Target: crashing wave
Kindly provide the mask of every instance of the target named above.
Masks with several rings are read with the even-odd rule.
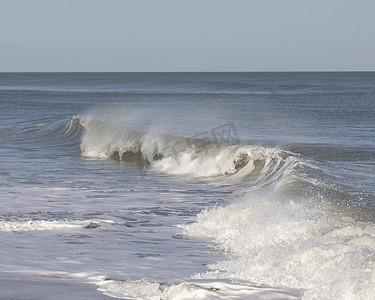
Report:
[[[87,117],[80,118],[80,123],[84,129],[81,144],[82,153],[85,157],[107,159],[109,158],[145,164],[150,169],[171,174],[187,174],[197,177],[211,177],[230,176],[237,179],[256,179],[260,181],[275,176],[282,169],[289,165],[293,159],[289,153],[275,148],[268,148],[257,146],[233,144],[221,144],[213,141],[162,134],[155,131],[142,132],[128,129],[111,123]]]

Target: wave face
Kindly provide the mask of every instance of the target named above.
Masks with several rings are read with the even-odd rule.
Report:
[[[38,120],[32,124],[29,124],[6,127],[1,128],[2,133],[7,136],[8,140],[17,147],[22,147],[29,151],[41,150],[45,156],[47,152],[50,156],[57,155],[73,155],[77,153],[77,148],[79,148],[80,141],[82,134],[82,127],[79,121],[79,116],[70,118],[66,118],[58,120],[50,119],[44,119]]]

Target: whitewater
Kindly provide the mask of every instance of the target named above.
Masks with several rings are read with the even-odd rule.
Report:
[[[158,299],[371,299],[375,296],[375,191],[374,184],[375,74],[371,73],[124,73],[0,74],[1,115],[0,120],[0,197],[1,201],[0,232],[2,236],[0,278],[5,283],[16,283],[17,289],[4,289],[2,295],[18,299],[27,296],[47,300],[52,288],[64,284],[67,289],[56,289],[54,299],[63,299],[71,292],[70,298],[84,298],[84,291],[91,290],[89,298]]]

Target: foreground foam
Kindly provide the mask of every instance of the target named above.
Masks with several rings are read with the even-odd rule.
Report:
[[[195,223],[182,226],[185,234],[191,237],[203,237],[213,239],[214,243],[228,255],[226,259],[210,265],[211,271],[195,275],[195,279],[229,279],[244,280],[261,285],[274,286],[281,286],[305,290],[303,299],[370,299],[375,293],[375,227],[372,223],[356,222],[352,218],[330,213],[325,208],[307,203],[283,199],[274,194],[262,195],[252,193],[243,200],[224,207],[218,207],[202,212],[197,218]]]
[[[257,300],[265,299],[269,300],[276,299],[299,299],[300,295],[298,291],[260,287],[216,281],[214,282],[185,282],[173,285],[157,283],[144,280],[132,281],[125,281],[105,280],[100,282],[98,290],[109,296],[118,298],[133,299],[155,300],[158,299],[162,300],[205,299],[252,299]]]
[[[77,228],[83,228],[81,227],[88,222],[57,221],[37,220],[26,220],[24,221],[0,221],[0,231],[22,231],[45,230],[68,229]]]
[[[101,226],[100,224],[113,224],[114,222],[110,220],[79,220],[75,221],[71,220],[18,220],[0,220],[0,231],[7,232],[37,231],[58,230],[71,229],[94,228]]]

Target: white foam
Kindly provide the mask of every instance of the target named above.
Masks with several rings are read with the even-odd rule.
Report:
[[[211,282],[185,282],[173,285],[163,284],[144,280],[132,281],[125,281],[105,280],[100,282],[98,290],[109,296],[128,299],[159,300],[181,300],[202,299],[206,300],[213,299],[252,299],[257,300],[266,299],[270,300],[275,299],[299,299],[300,295],[298,291],[260,287],[241,284],[235,284],[217,281]]]
[[[103,223],[108,224],[113,224],[114,222],[110,220],[58,220],[60,221],[54,220],[0,220],[0,231],[7,232],[37,231],[60,230],[81,229],[93,223],[102,225]]]
[[[194,148],[190,148],[176,154],[154,162],[153,169],[171,174],[191,174],[198,177],[211,177],[225,175],[232,175],[237,173],[236,177],[242,178],[255,170],[255,161],[264,161],[264,169],[260,175],[264,175],[268,171],[275,166],[270,164],[270,160],[282,160],[278,149],[270,149],[253,146],[242,146],[236,145],[232,146],[220,145],[215,145],[200,152]],[[245,160],[243,169],[237,170],[237,165],[241,163],[241,160]]]
[[[70,229],[81,228],[88,222],[78,221],[74,222],[70,221],[63,221],[33,220],[26,220],[22,221],[0,221],[0,231],[23,231],[46,230],[51,230]]]
[[[193,237],[203,237],[212,239],[228,256],[225,260],[214,263],[209,266],[211,271],[195,275],[195,279],[229,279],[244,280],[261,285],[278,286],[305,290],[303,299],[370,299],[375,293],[375,228],[373,224],[356,222],[350,218],[344,217],[330,213],[324,209],[311,206],[305,203],[281,199],[274,195],[258,195],[253,193],[245,199],[224,207],[218,207],[202,212],[197,218],[195,223],[182,226],[186,235]]]

